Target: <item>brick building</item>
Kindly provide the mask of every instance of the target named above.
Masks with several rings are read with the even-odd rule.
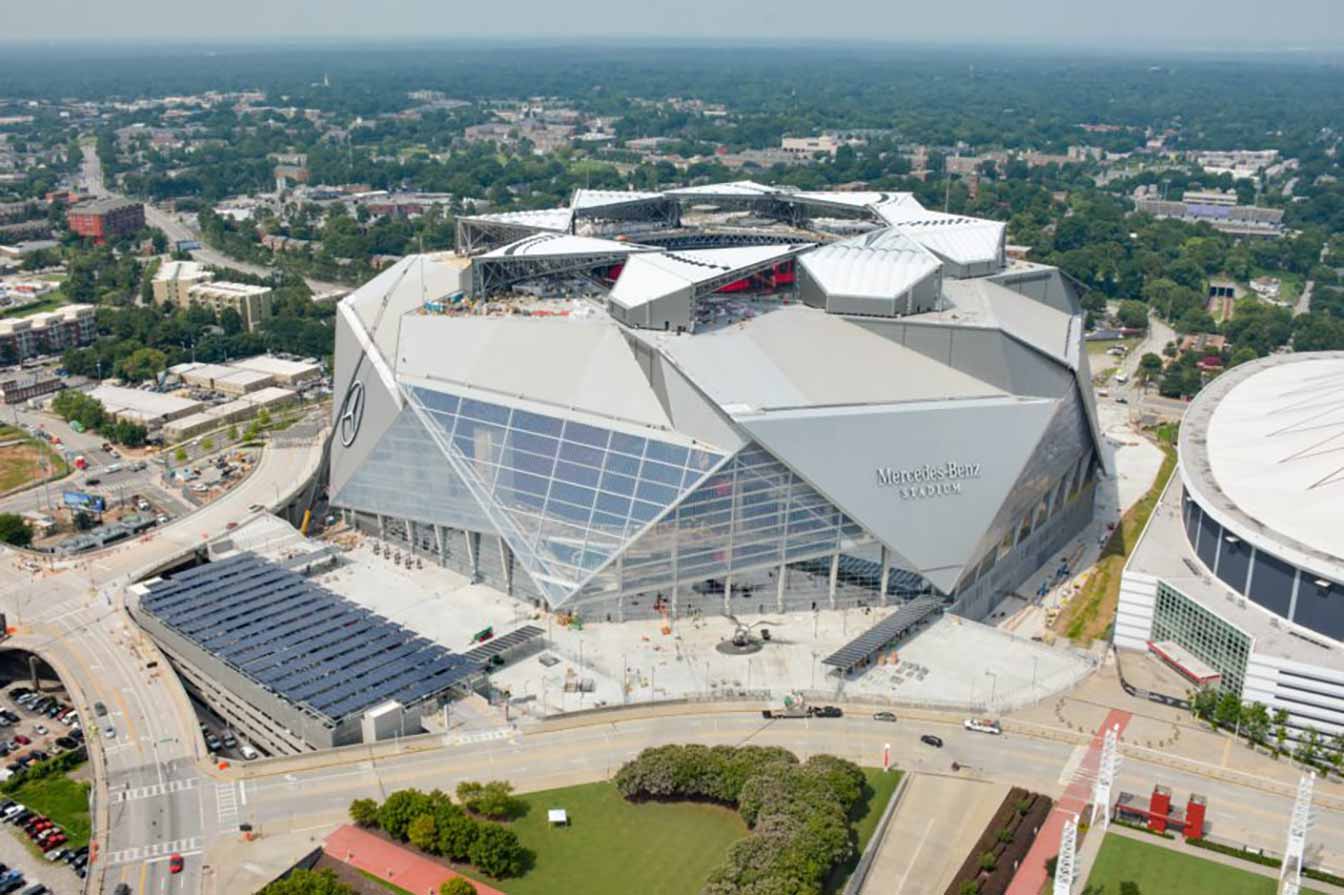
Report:
[[[72,231],[101,245],[109,240],[134,233],[145,226],[144,207],[142,203],[124,199],[107,197],[91,200],[71,207],[67,212],[67,223]]]

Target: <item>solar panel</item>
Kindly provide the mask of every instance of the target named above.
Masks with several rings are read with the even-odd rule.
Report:
[[[188,569],[151,584],[141,604],[144,610],[223,663],[295,705],[305,706],[329,725],[399,694],[404,702],[422,699],[440,692],[474,671],[473,663],[313,583],[299,574],[248,553]],[[492,654],[513,644],[521,632],[515,632],[488,646]]]

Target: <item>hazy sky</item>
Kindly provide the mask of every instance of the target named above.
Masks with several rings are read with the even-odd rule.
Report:
[[[771,39],[841,39],[1106,45],[1121,49],[1182,46],[1209,49],[1223,45],[1344,49],[1344,0],[932,0],[641,0],[508,0],[501,2],[438,0],[16,0],[5,0],[0,17],[0,38],[134,39],[210,41],[214,39],[306,37],[359,38],[382,36],[568,39],[617,35]]]

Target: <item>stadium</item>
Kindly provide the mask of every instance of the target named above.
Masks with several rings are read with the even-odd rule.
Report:
[[[896,605],[919,595],[970,618],[981,618],[1091,520],[1095,482],[1104,468],[1076,285],[1054,268],[1007,258],[1003,223],[926,210],[909,193],[796,191],[743,181],[653,193],[578,190],[567,208],[460,217],[457,251],[404,258],[341,302],[338,312],[329,499],[350,524],[532,605],[596,620]]]
[[[1339,397],[1344,384],[1344,351],[1272,355],[1231,369],[1206,386],[1187,408],[1179,438],[1179,476],[1174,476],[1129,561],[1123,577],[1115,631],[1116,646],[1153,653],[1189,685],[1215,687],[1274,710],[1287,710],[1292,736],[1308,727],[1333,734],[1344,731],[1344,560],[1344,491],[1344,414]]]

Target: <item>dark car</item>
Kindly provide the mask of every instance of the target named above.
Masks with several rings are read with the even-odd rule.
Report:
[[[814,717],[825,718],[838,718],[843,716],[843,712],[839,707],[833,706],[821,706],[814,709],[813,713]]]
[[[920,737],[920,741],[925,744],[937,748],[943,748],[943,740],[938,736],[930,734],[925,734]]]

